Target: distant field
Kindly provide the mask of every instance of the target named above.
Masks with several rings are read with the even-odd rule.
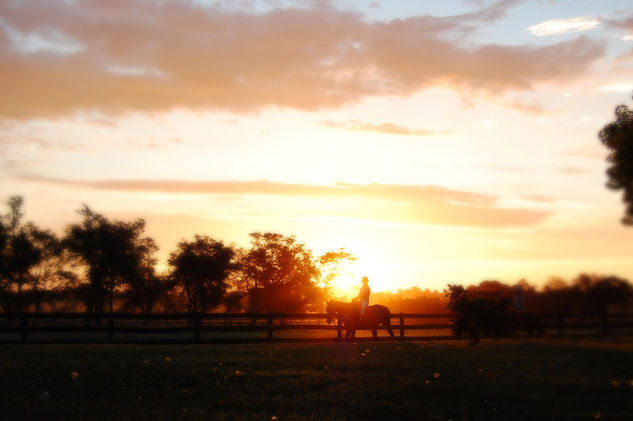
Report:
[[[633,340],[542,340],[484,340],[478,347],[455,341],[425,342],[217,345],[5,345],[0,348],[0,419],[19,420],[35,419],[154,420],[193,419],[216,420],[399,420],[446,419],[461,420],[571,419],[586,420],[633,420]]]

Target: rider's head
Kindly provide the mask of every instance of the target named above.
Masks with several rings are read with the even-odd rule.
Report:
[[[363,285],[367,285],[369,281],[369,280],[366,276],[362,278],[361,281]]]

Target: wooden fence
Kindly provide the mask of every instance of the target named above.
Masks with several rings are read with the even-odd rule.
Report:
[[[127,343],[232,343],[255,342],[328,342],[341,341],[345,333],[340,322],[330,325],[326,323],[327,314],[263,314],[241,313],[222,314],[216,313],[194,314],[157,314],[145,315],[133,313],[92,314],[80,313],[2,313],[0,317],[0,342],[74,343],[80,342]],[[557,315],[541,316],[547,336],[594,335],[633,335],[633,314],[610,314],[597,316]],[[389,337],[385,329],[379,329],[378,340],[435,340],[456,339],[451,330],[452,314],[410,314],[401,313],[392,315],[393,338]],[[367,330],[357,333],[357,341],[372,340]],[[299,335],[287,335],[296,331]],[[518,335],[527,335],[526,331]]]

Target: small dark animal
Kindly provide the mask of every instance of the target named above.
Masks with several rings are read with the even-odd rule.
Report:
[[[337,301],[328,302],[326,309],[327,313],[327,323],[330,324],[335,318],[339,318],[342,322],[346,329],[346,339],[353,339],[355,336],[355,330],[364,328],[372,330],[373,339],[376,339],[378,326],[381,325],[386,328],[390,336],[395,337],[391,325],[391,313],[387,307],[380,305],[376,305],[368,306],[365,311],[365,315],[359,319],[360,308],[358,303],[352,303]]]

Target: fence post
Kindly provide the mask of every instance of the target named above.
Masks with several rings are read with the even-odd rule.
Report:
[[[267,323],[268,335],[268,339],[270,342],[273,338],[273,319],[272,315],[269,314],[267,317]]]
[[[608,334],[608,316],[606,312],[602,314],[601,319],[602,334],[603,336],[607,336]]]
[[[401,340],[404,339],[405,335],[405,330],[403,313],[400,313],[399,321],[400,337]]]
[[[563,337],[564,325],[564,316],[561,314],[559,314],[558,317],[558,337]]]
[[[21,338],[23,343],[26,343],[28,340],[28,318],[26,314],[21,314],[20,316],[21,334]]]
[[[340,317],[338,317],[337,320],[337,342],[341,342],[342,340],[342,321]]]
[[[109,343],[113,342],[114,328],[114,318],[112,314],[109,314],[108,317],[108,341]]]
[[[200,333],[200,314],[196,312],[193,316],[193,321],[194,327],[193,325],[194,331],[194,341],[197,342],[199,341]]]

